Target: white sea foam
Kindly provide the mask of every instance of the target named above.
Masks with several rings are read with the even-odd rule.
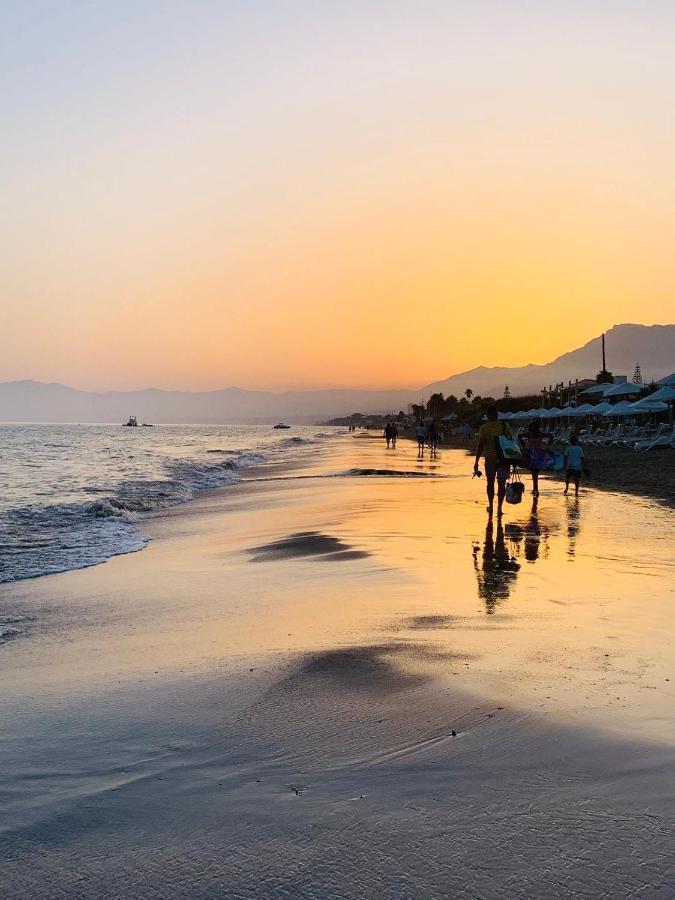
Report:
[[[277,461],[311,441],[310,430],[289,440],[262,428],[208,428],[192,427],[136,430],[107,426],[27,426],[0,426],[0,472],[7,477],[0,507],[0,583],[100,564],[112,556],[140,550],[148,543],[142,529],[142,519],[154,512],[190,501],[197,492],[236,484],[245,468],[273,459]]]

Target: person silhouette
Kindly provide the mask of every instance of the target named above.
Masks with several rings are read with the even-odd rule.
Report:
[[[486,410],[487,421],[480,427],[474,465],[474,473],[479,473],[479,462],[482,455],[484,459],[488,505],[487,510],[490,517],[493,513],[495,488],[495,479],[497,482],[497,516],[501,519],[510,466],[501,461],[497,452],[496,441],[499,436],[503,434],[510,438],[512,434],[508,423],[498,420],[498,411],[496,405],[492,404]]]
[[[424,455],[424,448],[427,434],[426,429],[422,422],[420,422],[415,430],[416,437],[418,445],[418,458],[422,459]]]
[[[430,454],[432,458],[435,458],[437,454],[437,447],[440,436],[439,430],[434,419],[429,425],[427,432],[427,439],[430,449]]]

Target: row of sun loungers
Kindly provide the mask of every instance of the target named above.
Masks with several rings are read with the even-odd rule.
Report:
[[[580,442],[592,446],[601,447],[605,446],[614,447],[624,447],[640,451],[644,451],[659,448],[675,448],[675,434],[671,425],[665,424],[654,426],[625,425],[619,424],[604,432],[590,430],[584,435],[580,436]]]
[[[602,426],[592,426],[584,433],[579,436],[579,443],[594,447],[624,447],[639,451],[645,451],[658,448],[670,448],[675,449],[675,431],[670,424],[664,424],[647,426],[629,425],[619,423],[610,427]],[[552,434],[553,442],[557,444],[568,444],[572,431],[571,426],[560,429]],[[522,433],[526,434],[525,428]]]

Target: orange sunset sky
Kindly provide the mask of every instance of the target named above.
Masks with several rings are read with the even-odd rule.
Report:
[[[476,365],[513,365],[547,361],[618,322],[675,322],[675,52],[675,4],[623,2],[305,2],[26,2],[0,10],[3,207],[0,219],[0,379],[55,380],[86,388],[221,387],[417,386]]]

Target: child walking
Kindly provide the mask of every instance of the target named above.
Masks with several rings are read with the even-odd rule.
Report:
[[[566,484],[564,494],[567,495],[569,490],[570,481],[574,481],[575,491],[575,496],[579,496],[579,487],[584,457],[583,450],[578,444],[578,438],[575,434],[570,437],[570,444],[565,453],[566,477]]]

